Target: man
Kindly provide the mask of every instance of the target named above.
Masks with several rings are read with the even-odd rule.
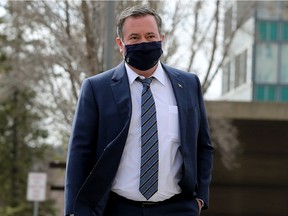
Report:
[[[209,200],[209,186],[211,179],[213,149],[211,145],[207,120],[199,80],[196,75],[178,70],[161,63],[159,59],[162,54],[162,44],[165,38],[161,33],[161,19],[157,13],[145,6],[137,6],[124,10],[120,16],[117,26],[118,35],[116,42],[125,61],[113,69],[87,79],[83,82],[75,116],[69,146],[65,191],[65,208],[66,215],[85,216],[140,216],[144,215],[155,216],[194,216],[199,215],[202,208],[208,208]]]

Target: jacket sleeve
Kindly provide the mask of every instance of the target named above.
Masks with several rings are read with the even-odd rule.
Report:
[[[200,125],[197,143],[197,177],[198,189],[197,193],[198,197],[204,201],[204,205],[203,209],[207,209],[209,205],[209,186],[211,181],[213,164],[213,148],[211,144],[208,121],[205,108],[200,82],[197,76],[196,77],[198,88],[199,111],[200,115]]]
[[[73,208],[75,200],[80,189],[88,175],[91,170],[96,162],[96,152],[98,124],[98,110],[95,98],[90,80],[86,79],[83,83],[81,88],[73,122],[68,148],[68,152],[66,166],[65,193],[65,215],[73,214]]]

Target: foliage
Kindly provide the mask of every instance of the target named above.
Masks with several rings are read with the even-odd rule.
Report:
[[[210,74],[215,75],[219,70],[212,73],[212,69],[216,68],[215,52],[219,53],[219,45],[217,36],[219,32],[219,1],[210,3],[199,1],[177,1],[168,3],[152,1],[117,1],[113,3],[113,8],[104,1],[58,1],[54,2],[44,1],[27,1],[21,2],[9,1],[7,5],[6,32],[10,33],[8,40],[14,43],[20,37],[25,43],[13,49],[19,55],[25,55],[25,59],[21,59],[21,67],[17,67],[16,71],[30,78],[30,83],[40,83],[34,87],[38,93],[37,109],[42,113],[43,117],[49,119],[50,126],[57,125],[57,128],[52,128],[59,133],[54,135],[60,140],[69,133],[80,86],[84,78],[101,72],[106,69],[105,58],[106,44],[114,43],[114,51],[111,56],[115,67],[122,59],[117,47],[115,41],[106,41],[106,29],[111,27],[115,39],[116,35],[115,20],[113,26],[107,26],[106,20],[100,17],[109,17],[114,10],[116,15],[129,6],[139,4],[148,4],[159,11],[162,15],[164,24],[162,33],[166,36],[164,47],[163,61],[186,70],[196,72],[200,74],[207,74],[203,87],[204,93],[211,83]],[[206,60],[207,68],[197,68],[198,57],[204,49],[211,52],[211,57]],[[210,5],[215,12],[210,16],[205,16],[204,9]],[[184,54],[180,53],[184,45]]]
[[[39,123],[40,119],[38,115],[32,111],[29,105],[29,101],[33,99],[34,93],[28,90],[19,92],[15,89],[13,96],[2,102],[0,106],[0,129],[1,133],[0,140],[0,168],[2,171],[0,177],[0,211],[4,212],[0,215],[20,215],[19,212],[23,215],[31,215],[31,211],[29,212],[29,206],[27,206],[26,200],[27,180],[28,172],[34,169],[39,170],[45,169],[46,164],[45,155],[49,150],[45,144],[45,140],[48,135],[47,131],[42,129]],[[46,208],[52,208],[46,202]]]
[[[161,33],[165,34],[163,62],[187,71],[191,71],[197,73],[201,79],[203,92],[205,94],[216,76],[221,70],[227,56],[236,31],[242,26],[240,21],[235,29],[223,44],[223,34],[224,10],[225,2],[217,0],[209,1],[188,1],[184,0],[166,1],[111,1],[89,1],[83,0],[81,1],[8,1],[6,5],[7,13],[3,19],[5,25],[2,29],[6,32],[4,36],[8,47],[7,52],[11,55],[13,68],[10,68],[9,76],[0,78],[0,100],[13,92],[12,87],[16,86],[21,88],[31,87],[37,93],[33,107],[45,120],[45,124],[54,138],[50,139],[54,145],[62,145],[66,148],[80,86],[84,78],[101,72],[107,68],[105,63],[106,49],[107,44],[114,44],[113,51],[110,57],[115,67],[122,59],[114,40],[108,41],[106,30],[110,28],[114,38],[116,37],[115,20],[113,25],[108,25],[108,19],[114,11],[115,17],[126,7],[138,4],[147,4],[159,11],[163,19],[164,26]],[[5,55],[0,55],[0,59],[6,59]],[[216,142],[220,147],[222,142]],[[12,64],[5,64],[9,68]]]
[[[21,54],[21,46],[26,43],[22,39],[21,32],[17,32],[17,36],[13,35],[2,34],[0,38],[1,49],[0,50],[0,80],[1,86],[0,109],[0,167],[1,171],[0,180],[0,215],[9,216],[15,216],[20,215],[27,216],[32,214],[31,203],[26,202],[27,179],[29,171],[33,170],[37,171],[45,169],[47,161],[45,155],[52,149],[46,146],[46,140],[48,136],[48,131],[42,127],[42,119],[34,107],[36,94],[36,90],[29,86],[29,77],[24,77],[28,80],[18,79],[17,75],[19,64],[28,56]],[[42,207],[47,210],[47,214],[42,212],[41,215],[49,215],[53,216],[55,212],[52,201],[47,201]],[[18,50],[20,53],[14,53],[10,50]]]
[[[25,202],[27,203],[23,203],[15,207],[7,206],[3,208],[0,208],[0,215],[3,216],[20,216],[18,215],[25,216],[31,216],[31,215],[33,212],[33,204],[35,203],[29,202],[31,203]],[[54,202],[50,200],[46,201],[44,202],[46,203],[39,203],[38,215],[41,216],[55,216],[55,210],[52,208],[50,207],[54,205]]]

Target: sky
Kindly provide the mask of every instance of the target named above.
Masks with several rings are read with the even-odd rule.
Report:
[[[193,30],[194,22],[194,16],[189,15],[186,19],[181,19],[181,23],[172,37],[179,39],[180,45],[176,55],[174,56],[177,60],[175,63],[172,59],[173,64],[170,66],[174,66],[180,69],[187,70],[188,63],[190,55],[191,37],[191,30]],[[204,76],[208,66],[208,62],[207,58],[210,56],[210,52],[207,53],[207,50],[203,50],[208,47],[205,44],[201,49],[197,51],[191,72],[195,72],[203,83]],[[200,31],[204,29],[208,22],[212,19],[215,12],[215,2],[212,0],[211,1],[203,3],[202,7],[201,12],[198,18]],[[222,73],[220,70],[217,75],[212,82],[206,93],[203,97],[207,100],[220,100],[221,93],[222,89]],[[175,8],[176,1],[170,1],[164,4],[166,8]],[[171,10],[168,10],[166,16],[162,17],[165,26],[169,22],[169,17],[170,16],[166,17]],[[184,5],[192,0],[181,0],[180,2]],[[218,39],[218,44],[222,44],[222,38],[219,34]],[[216,59],[220,56],[219,49],[215,55]],[[220,32],[222,32],[222,24],[219,28],[221,29]],[[185,13],[184,8],[182,13]],[[223,15],[221,12],[220,10],[220,14]],[[216,62],[221,59],[218,59]],[[164,45],[165,47],[165,40]],[[213,66],[212,71],[213,73]],[[191,8],[188,9],[191,10]]]
[[[204,97],[207,100],[220,100],[222,85],[222,75],[220,72],[215,78],[211,84],[211,85]]]
[[[0,17],[4,15],[5,14],[5,10],[1,7],[0,8]]]

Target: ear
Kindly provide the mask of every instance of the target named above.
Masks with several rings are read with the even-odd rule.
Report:
[[[161,37],[162,45],[163,45],[165,38],[164,34],[162,34]]]
[[[123,55],[125,48],[123,44],[122,41],[118,36],[116,39],[117,46],[118,45],[119,50]]]

